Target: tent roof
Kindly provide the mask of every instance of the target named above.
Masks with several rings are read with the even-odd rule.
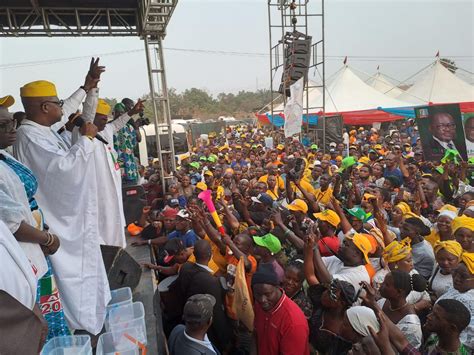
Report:
[[[410,106],[410,104],[383,94],[379,91],[365,83],[353,72],[349,66],[345,65],[336,74],[326,87],[325,113],[333,113],[368,110],[376,109],[379,107],[399,107]],[[316,98],[316,101],[312,103],[314,107],[322,106],[322,94]]]
[[[452,73],[445,67],[441,63],[439,59],[430,66],[408,90],[398,96],[398,99],[416,104],[442,103],[474,102],[474,87],[465,82]]]
[[[393,98],[400,96],[403,92],[403,90],[399,88],[395,85],[383,74],[378,70],[377,73],[366,81],[366,85],[367,84],[382,93]]]

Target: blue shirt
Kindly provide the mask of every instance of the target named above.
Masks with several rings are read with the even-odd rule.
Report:
[[[174,239],[177,238],[181,240],[185,246],[186,248],[191,247],[193,247],[198,237],[195,232],[191,229],[184,233],[180,231],[175,231],[171,232],[168,236],[168,240]]]
[[[385,169],[384,173],[384,177],[386,178],[390,176],[394,176],[398,178],[400,184],[403,184],[403,175],[401,171],[397,168],[391,170]]]

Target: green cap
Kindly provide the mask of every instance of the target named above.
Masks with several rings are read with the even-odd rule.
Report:
[[[273,254],[280,252],[281,248],[281,243],[279,239],[274,235],[270,233],[260,237],[258,236],[254,236],[253,239],[255,243],[256,244],[267,249]]]
[[[339,168],[339,172],[341,172],[354,165],[357,164],[357,160],[352,156],[347,156],[349,157],[346,157],[342,160],[340,170]]]
[[[189,164],[190,166],[196,169],[199,169],[200,168],[200,164],[197,162],[193,162]]]
[[[318,145],[314,144],[312,144],[310,148],[311,150],[314,149],[318,149]]]
[[[207,161],[207,157],[205,156],[201,156],[200,159],[202,161]]]
[[[114,111],[117,112],[125,112],[126,110],[126,108],[124,104],[120,102],[118,103],[114,106]]]
[[[474,157],[470,158],[468,160],[469,165],[470,164],[474,164]]]
[[[362,221],[363,222],[365,222],[367,215],[365,211],[360,207],[354,207],[350,209],[347,209],[347,212],[354,217]]]
[[[217,160],[215,156],[209,156],[207,159],[208,161],[213,163],[217,161],[215,160]]]

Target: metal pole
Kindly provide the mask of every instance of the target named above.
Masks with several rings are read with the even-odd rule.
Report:
[[[322,124],[323,130],[323,148],[325,154],[326,152],[326,130],[325,109],[325,99],[326,95],[325,78],[325,38],[324,34],[325,32],[324,11],[324,1],[326,0],[321,0],[322,2],[322,56],[322,75],[323,97],[322,95],[323,103],[323,126]]]
[[[162,169],[161,178],[162,186],[165,191],[165,185],[164,168],[162,155],[161,148],[161,142],[159,130],[159,126],[158,111],[156,105],[155,91],[153,77],[153,70],[149,50],[149,45],[148,36],[144,36],[145,49],[147,65],[149,82],[150,90],[150,96],[153,110],[156,141],[157,153],[161,169]]]
[[[273,103],[274,99],[273,94],[273,60],[272,55],[273,57],[272,44],[272,37],[271,16],[271,1],[273,0],[268,0],[268,10],[269,32],[269,38],[270,60],[270,87],[271,101],[270,106],[271,120],[270,120],[272,131],[274,130],[273,119],[273,107],[274,109]]]
[[[159,60],[161,68],[161,76],[162,100],[162,106],[166,124],[168,125],[168,137],[170,146],[171,158],[171,166],[172,172],[176,170],[175,154],[173,134],[171,117],[169,101],[167,85],[166,76],[165,64],[163,51],[162,40],[161,36],[158,40],[158,52]]]

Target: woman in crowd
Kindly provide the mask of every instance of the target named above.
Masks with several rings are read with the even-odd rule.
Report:
[[[288,263],[285,269],[284,278],[282,284],[284,290],[286,295],[292,299],[301,309],[305,315],[308,319],[311,317],[313,309],[312,303],[306,294],[303,288],[303,284],[305,279],[305,276],[303,268],[304,264],[302,260],[296,259],[295,261]]]
[[[453,280],[452,273],[457,267],[460,261],[462,253],[462,246],[457,242],[453,240],[449,240],[447,241],[439,241],[435,243],[434,248],[436,264],[433,274],[429,281],[429,287],[436,297],[437,298],[441,297],[448,290],[453,287]]]
[[[456,241],[458,241],[466,252],[473,253],[474,251],[474,218],[468,217],[463,215],[455,218],[452,223],[452,228]]]
[[[452,230],[451,226],[452,222],[456,216],[457,209],[452,206],[447,205],[443,207],[438,216],[435,224],[431,231],[430,235],[425,238],[426,242],[427,241],[434,247],[437,241],[445,241],[454,239]]]

